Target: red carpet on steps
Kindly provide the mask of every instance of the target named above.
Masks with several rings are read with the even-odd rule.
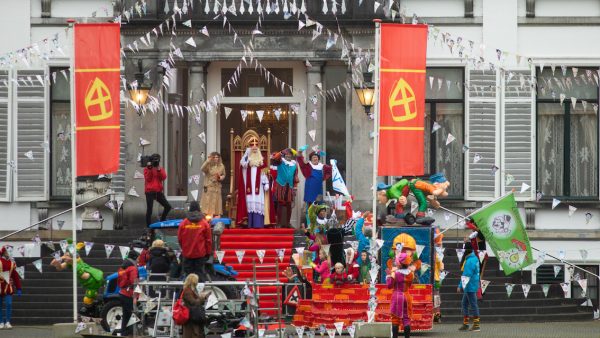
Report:
[[[288,281],[276,275],[275,264],[278,264],[280,273],[289,266],[291,257],[293,251],[294,229],[226,229],[221,236],[220,243],[220,249],[225,252],[223,262],[233,267],[238,273],[237,281],[253,280],[253,260],[255,260],[256,266],[256,277],[258,281],[275,281],[276,278],[282,281]],[[269,286],[259,287],[259,304],[260,308],[277,308],[277,288]],[[257,250],[265,250],[265,256],[262,264],[256,254]],[[236,253],[237,250],[244,250],[245,252],[242,262],[239,263]],[[281,262],[277,256],[276,249],[285,249],[283,260]],[[272,316],[276,315],[277,310],[262,310],[261,313]]]

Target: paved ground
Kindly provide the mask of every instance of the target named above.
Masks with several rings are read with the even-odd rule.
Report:
[[[520,323],[488,324],[482,323],[482,332],[459,332],[457,330],[460,325],[454,324],[443,324],[434,326],[434,330],[430,332],[419,332],[415,333],[410,337],[440,337],[463,338],[477,337],[482,338],[600,338],[600,321],[592,321],[588,322],[543,323]],[[0,330],[0,337],[5,338],[52,338],[52,327],[48,326],[22,326],[9,330]]]

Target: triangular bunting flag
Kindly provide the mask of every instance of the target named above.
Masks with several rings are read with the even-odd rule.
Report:
[[[556,208],[561,202],[561,201],[555,198],[553,198],[552,205],[552,210]]]
[[[104,245],[105,247],[105,251],[107,258],[110,258],[110,256],[115,246],[110,244],[106,244]]]
[[[197,201],[198,200],[198,196],[199,192],[197,189],[195,190],[190,191],[191,194],[194,199],[194,201]]]
[[[355,336],[355,327],[352,325],[348,326],[347,325],[346,329],[351,337],[354,338]]]
[[[32,262],[32,263],[40,273],[44,272],[42,270],[42,259],[39,259]]]
[[[225,117],[227,120],[230,115],[232,111],[232,108],[228,107],[224,107],[225,115]]]
[[[416,247],[417,256],[420,257],[425,247],[426,246],[422,245],[417,244]]]
[[[514,284],[509,283],[505,283],[506,290],[508,298],[509,296],[509,299],[511,295],[514,287]]]
[[[554,272],[555,279],[557,277],[562,268],[563,267],[559,265],[555,265],[553,266]]]
[[[461,284],[463,289],[466,289],[466,287],[470,280],[470,277],[468,276],[461,276]]]
[[[236,254],[239,264],[241,264],[243,260],[243,258],[245,254],[245,250],[235,250]]]
[[[259,122],[263,122],[262,121],[264,114],[264,110],[257,110],[256,112]]]
[[[521,286],[522,286],[523,292],[524,294],[524,296],[526,299],[531,288],[531,284],[522,284]]]
[[[88,256],[94,244],[93,242],[84,242],[85,247],[85,251],[87,257]]]
[[[327,329],[327,331],[329,338],[334,338],[336,334],[336,329],[334,328],[330,329]],[[326,4],[326,1],[323,1],[324,4]]]
[[[256,253],[258,257],[261,264],[263,263],[264,258],[265,254],[265,250],[256,250]]]
[[[565,297],[567,297],[569,291],[570,285],[570,283],[560,283],[562,289]]]
[[[435,121],[434,120],[431,132],[434,133],[440,129],[441,127],[441,125],[439,124]]]
[[[569,207],[569,211],[568,214],[570,218],[575,212],[576,212],[577,208],[571,205],[567,206]]]
[[[464,255],[465,249],[456,249],[456,251],[459,263],[461,262]]]
[[[222,261],[225,254],[225,251],[216,251],[216,255],[218,260],[221,265],[222,263]]]
[[[125,260],[129,254],[130,248],[126,246],[119,246],[119,249],[123,260]]]
[[[421,267],[420,271],[421,275],[425,273],[428,269],[429,271],[430,265],[426,263],[423,263],[421,266]]]
[[[530,186],[524,182],[523,182],[521,186],[520,194],[521,193],[523,193],[530,189]]]
[[[276,252],[278,257],[281,263],[282,262],[283,262],[285,251],[285,249],[276,249]]]
[[[23,279],[25,279],[25,268],[24,266],[20,266],[16,268],[17,273],[18,273],[20,278]]]
[[[344,327],[344,322],[335,322],[334,325],[336,329],[338,334],[341,336],[342,335],[343,325]]]
[[[486,292],[485,291],[489,285],[490,283],[490,281],[488,280],[482,280],[484,279],[480,280],[481,288],[482,290],[482,294]]]
[[[444,280],[448,273],[447,271],[441,271],[440,274],[440,283]]]
[[[550,285],[548,284],[542,284],[542,290],[544,294],[545,297],[549,296],[548,295],[548,293]]]
[[[587,284],[588,280],[586,279],[581,279],[577,280],[577,281],[582,289],[585,294],[587,289]]]
[[[456,139],[452,134],[448,133],[446,142],[446,146],[447,146],[451,143]]]

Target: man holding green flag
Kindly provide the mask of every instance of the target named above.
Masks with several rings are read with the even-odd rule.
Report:
[[[499,261],[505,274],[509,275],[526,267],[534,263],[531,251],[530,243],[520,214],[513,194],[512,192],[488,204],[479,210],[471,214],[470,218],[474,221],[478,228],[483,234]]]

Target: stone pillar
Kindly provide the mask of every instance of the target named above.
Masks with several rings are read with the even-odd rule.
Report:
[[[325,100],[319,93],[319,89],[316,84],[321,84],[323,87],[323,70],[324,62],[316,61],[311,61],[312,67],[307,70],[307,87],[306,122],[307,138],[306,138],[309,148],[306,155],[310,152],[313,146],[318,145],[320,150],[325,148],[324,139],[324,122]],[[315,141],[310,136],[311,130],[315,130]],[[312,115],[313,110],[316,110],[317,120],[315,121]],[[316,103],[313,103],[312,99],[315,95],[317,99]]]
[[[195,175],[200,175],[200,184],[196,186],[195,182],[188,183],[188,191],[190,191],[190,197],[187,198],[193,199],[191,192],[198,189],[200,197],[202,192],[203,182],[203,176],[200,170],[202,164],[207,157],[207,144],[202,141],[199,135],[204,132],[207,140],[208,138],[206,114],[202,113],[199,120],[195,119],[195,114],[190,114],[188,128],[188,135],[189,139],[188,146],[188,152],[190,157],[188,161],[189,168],[188,172],[190,176]],[[189,95],[189,105],[192,106],[206,100],[206,63],[202,62],[192,62],[189,67],[188,87]]]

